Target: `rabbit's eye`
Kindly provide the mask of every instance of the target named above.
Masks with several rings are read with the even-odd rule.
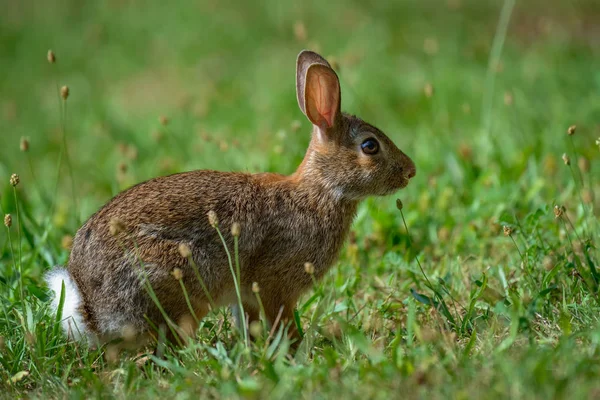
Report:
[[[372,155],[376,154],[379,150],[379,144],[376,139],[371,138],[370,139],[366,139],[361,145],[361,149],[365,154]]]

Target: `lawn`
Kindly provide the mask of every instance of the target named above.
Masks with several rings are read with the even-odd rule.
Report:
[[[598,213],[600,209],[600,6],[596,0],[475,0],[286,2],[282,1],[107,2],[6,0],[0,14],[0,213],[12,215],[0,229],[0,385],[2,398],[68,398],[306,398],[598,398],[600,394],[600,264]],[[378,126],[417,164],[417,174],[407,188],[392,196],[363,201],[338,263],[301,300],[296,311],[305,336],[296,354],[287,354],[288,342],[277,332],[259,331],[250,347],[244,345],[227,309],[216,310],[204,319],[193,343],[183,348],[116,353],[106,346],[94,350],[68,340],[52,316],[42,274],[55,265],[66,265],[73,236],[84,221],[116,193],[151,177],[196,169],[292,173],[304,155],[312,126],[297,107],[295,93],[295,56],[306,47],[320,52],[332,62],[341,79],[342,109]],[[54,64],[47,60],[49,48],[56,55]],[[68,86],[70,95],[61,97],[61,87]]]

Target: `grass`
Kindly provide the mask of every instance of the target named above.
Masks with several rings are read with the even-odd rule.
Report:
[[[600,305],[598,261],[598,161],[600,66],[596,23],[600,10],[596,1],[475,1],[375,2],[345,1],[288,3],[269,0],[260,6],[250,2],[139,3],[63,1],[52,3],[9,2],[0,16],[0,132],[0,213],[12,215],[12,227],[0,230],[0,385],[6,398],[168,397],[375,398],[406,397],[451,398],[596,398],[600,393]],[[54,265],[66,265],[70,243],[80,223],[120,190],[156,175],[201,168],[291,173],[301,160],[308,141],[309,124],[297,109],[294,91],[294,60],[301,48],[317,49],[337,63],[342,85],[342,108],[381,127],[417,163],[417,178],[395,197],[369,199],[361,206],[349,240],[336,266],[300,302],[297,312],[306,340],[294,357],[287,356],[287,341],[276,331],[246,347],[227,310],[216,311],[203,321],[194,343],[183,349],[166,349],[163,357],[132,353],[114,356],[104,347],[93,351],[66,340],[50,311],[41,275]],[[19,151],[21,136],[29,138],[29,151]],[[48,48],[56,53],[56,64],[45,61]],[[63,84],[71,89],[67,101],[59,96]],[[8,181],[13,172],[21,177],[14,189]],[[570,125],[578,125],[573,137],[566,134]],[[403,199],[402,215],[396,206],[396,197]],[[561,158],[564,152],[571,159],[568,167]]]

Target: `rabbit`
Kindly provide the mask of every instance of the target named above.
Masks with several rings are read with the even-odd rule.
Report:
[[[52,305],[56,313],[64,284],[63,329],[71,338],[99,343],[127,336],[156,338],[157,328],[170,323],[186,332],[194,332],[200,320],[214,307],[235,304],[237,300],[234,282],[226,252],[215,226],[219,228],[229,249],[233,249],[234,238],[230,230],[234,224],[239,231],[240,293],[246,320],[259,320],[259,309],[253,289],[258,287],[267,322],[289,324],[290,338],[299,339],[293,320],[293,310],[299,297],[313,285],[313,278],[322,278],[336,260],[349,231],[359,203],[368,196],[385,196],[405,187],[416,174],[415,164],[382,131],[358,118],[341,112],[341,90],[337,74],[326,60],[315,52],[303,50],[296,59],[296,89],[299,108],[313,124],[311,140],[303,160],[294,174],[225,172],[198,170],[151,179],[121,192],[88,219],[75,236],[67,268],[56,267],[45,277],[54,296]],[[309,274],[305,270],[305,263],[311,263]],[[179,280],[183,282],[187,295],[186,299]]]

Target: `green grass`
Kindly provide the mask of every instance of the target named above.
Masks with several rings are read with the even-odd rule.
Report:
[[[326,398],[496,398],[597,398],[600,393],[600,282],[598,242],[599,175],[600,59],[597,23],[600,7],[595,0],[507,3],[493,0],[375,2],[345,1],[288,3],[270,0],[262,3],[197,1],[188,3],[86,2],[63,0],[59,2],[3,2],[0,17],[0,212],[12,214],[13,227],[0,229],[0,384],[6,398],[173,397]],[[342,108],[382,128],[417,163],[417,176],[405,190],[390,198],[370,198],[360,207],[351,238],[334,269],[297,305],[306,340],[295,357],[287,356],[285,339],[258,340],[247,349],[225,309],[204,319],[194,344],[184,349],[168,349],[164,358],[131,353],[112,358],[106,349],[89,350],[65,339],[50,314],[42,276],[52,266],[68,262],[68,241],[86,218],[115,194],[137,182],[162,174],[200,168],[291,173],[304,156],[310,125],[296,107],[294,79],[295,55],[303,48],[314,48],[337,63],[342,86]],[[402,198],[409,236],[396,205],[396,197]],[[70,87],[70,97],[63,103],[58,92],[62,84]],[[30,138],[29,152],[18,151],[22,136]],[[56,65],[45,61],[48,48],[57,53]],[[12,172],[22,179],[15,189],[8,183]],[[556,219],[553,207],[564,206],[567,211]],[[580,169],[580,156],[590,161],[590,168]],[[565,133],[572,124],[578,125],[574,137]],[[564,152],[571,158],[570,168],[560,159]],[[514,230],[510,236],[503,235],[503,225]]]

